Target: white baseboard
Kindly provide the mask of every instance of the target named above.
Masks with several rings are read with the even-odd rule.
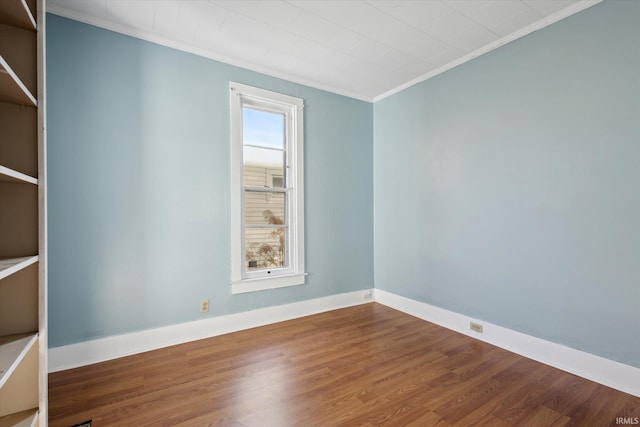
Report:
[[[346,307],[372,302],[370,290],[362,290],[331,296],[216,317],[147,330],[108,337],[49,349],[48,356],[49,372],[61,371],[156,349],[224,334],[283,321]]]
[[[371,302],[370,291],[374,296],[374,301],[414,316],[497,346],[537,361],[624,392],[640,397],[640,369],[588,353],[502,327],[428,304],[393,294],[379,289],[358,291],[227,315],[88,341],[49,349],[48,355],[49,372],[65,370],[165,347],[292,319],[337,309]],[[469,321],[483,324],[483,333],[475,333],[469,329]]]
[[[387,306],[411,315],[513,352],[534,360],[615,389],[640,397],[640,368],[627,365],[598,356],[482,321],[457,313],[381,290],[376,288],[374,292],[375,301]],[[483,333],[477,333],[469,329],[470,321],[474,321],[483,325]]]

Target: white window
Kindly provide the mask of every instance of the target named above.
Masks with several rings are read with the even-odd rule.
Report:
[[[241,293],[304,284],[303,139],[303,100],[296,98],[232,82],[230,86],[231,132],[231,273],[232,293]]]

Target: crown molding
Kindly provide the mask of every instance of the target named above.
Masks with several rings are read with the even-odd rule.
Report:
[[[374,97],[372,102],[377,102],[445,72],[505,45],[509,43],[548,26],[570,16],[604,1],[605,0],[582,0],[569,7],[536,22],[520,30],[510,34],[495,41],[453,61],[447,64],[422,75],[403,84]]]

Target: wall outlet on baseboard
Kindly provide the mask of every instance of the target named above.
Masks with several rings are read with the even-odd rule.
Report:
[[[373,298],[373,293],[370,289],[363,294],[363,299],[366,300],[372,300]]]
[[[201,313],[207,313],[209,310],[209,300],[202,300],[201,302],[200,309]]]
[[[479,333],[483,333],[483,325],[479,323],[474,322],[470,322],[470,329],[474,331]]]

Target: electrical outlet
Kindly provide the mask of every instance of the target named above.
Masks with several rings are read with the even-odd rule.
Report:
[[[209,300],[202,300],[201,302],[200,311],[203,313],[207,313],[209,310]]]
[[[483,333],[483,325],[478,323],[472,322],[470,322],[470,329],[474,331],[479,333]]]
[[[365,300],[369,300],[373,299],[373,295],[371,290],[367,290],[363,295],[363,299]]]

